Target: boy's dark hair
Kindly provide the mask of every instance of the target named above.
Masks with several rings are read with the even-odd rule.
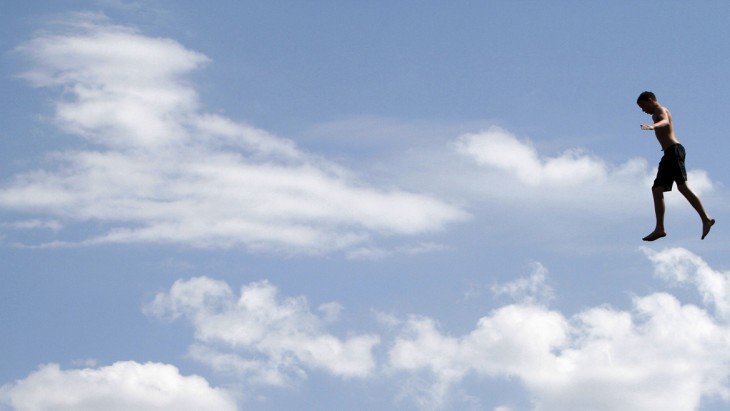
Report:
[[[637,99],[637,104],[642,101],[645,101],[652,100],[656,101],[656,97],[653,92],[649,91],[645,91],[641,93]]]

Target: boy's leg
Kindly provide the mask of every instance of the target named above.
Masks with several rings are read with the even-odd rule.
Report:
[[[711,218],[704,208],[702,203],[698,196],[693,192],[687,184],[679,184],[678,189],[684,196],[689,202],[699,215],[701,219],[703,224],[703,228],[702,239],[708,234],[712,226],[715,222],[715,220]]]
[[[643,238],[644,241],[653,241],[667,235],[664,229],[664,216],[665,212],[664,195],[664,188],[660,186],[652,188],[652,192],[656,219],[656,225],[653,232]]]

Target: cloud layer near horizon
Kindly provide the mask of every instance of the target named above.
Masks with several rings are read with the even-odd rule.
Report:
[[[670,411],[694,411],[707,398],[730,400],[730,332],[729,299],[725,291],[730,287],[730,272],[717,271],[691,251],[681,248],[642,251],[654,266],[654,275],[672,286],[689,286],[697,292],[699,303],[685,302],[665,290],[633,298],[630,309],[598,305],[570,314],[549,307],[556,294],[548,284],[548,269],[537,263],[531,275],[493,288],[495,294],[512,296],[516,301],[495,309],[478,319],[473,329],[461,335],[453,335],[435,318],[416,314],[403,318],[390,317],[381,324],[388,329],[365,334],[348,333],[343,339],[326,330],[337,321],[343,306],[336,302],[323,303],[314,312],[305,297],[280,297],[275,286],[265,281],[244,285],[238,295],[224,282],[204,277],[176,281],[168,291],[159,293],[145,308],[146,315],[166,321],[183,321],[192,324],[194,335],[187,356],[210,367],[215,373],[243,384],[251,390],[267,385],[286,389],[304,384],[310,372],[323,372],[342,379],[385,380],[401,391],[397,398],[410,400],[421,410],[454,409],[475,401],[474,393],[465,392],[464,384],[490,384],[490,380],[508,379],[524,387],[535,411],[611,411],[619,409],[658,409]],[[19,410],[91,409],[102,400],[113,409],[236,409],[230,392],[209,386],[202,377],[181,375],[173,365],[127,361],[104,367],[62,370],[56,365],[45,365],[20,381],[0,386],[0,404]],[[496,409],[513,409],[505,404]]]
[[[20,174],[0,187],[0,208],[44,215],[65,223],[100,222],[105,229],[74,243],[83,244],[140,242],[181,243],[198,247],[246,247],[252,250],[279,250],[316,253],[348,248],[367,243],[377,236],[422,234],[442,229],[445,225],[468,218],[464,211],[436,198],[392,188],[384,189],[367,184],[342,167],[300,150],[293,142],[221,116],[204,112],[186,75],[209,61],[204,55],[188,50],[173,40],[147,37],[129,28],[110,24],[103,15],[77,14],[56,31],[41,35],[19,46],[17,51],[30,58],[34,67],[22,76],[34,85],[62,92],[55,106],[54,124],[70,135],[82,138],[97,149],[66,150],[49,154],[50,167]],[[68,242],[60,238],[45,245],[61,245]]]
[[[450,409],[459,401],[459,386],[468,378],[486,379],[505,378],[517,380],[529,393],[536,411],[611,411],[619,409],[659,409],[673,411],[696,411],[703,398],[718,397],[729,400],[730,330],[727,290],[730,285],[730,273],[715,271],[698,256],[681,247],[657,251],[643,249],[646,256],[654,265],[656,276],[674,284],[689,284],[701,294],[702,306],[685,302],[665,291],[634,297],[628,310],[598,304],[571,315],[549,308],[555,293],[547,283],[548,269],[537,263],[531,276],[493,287],[495,294],[512,296],[516,302],[496,309],[479,319],[474,329],[461,336],[451,335],[436,319],[416,314],[387,324],[396,331],[391,342],[374,333],[340,339],[326,332],[327,321],[311,312],[305,297],[279,298],[275,287],[267,282],[248,284],[237,297],[225,283],[204,277],[176,282],[169,291],[158,295],[146,311],[156,317],[190,322],[195,330],[195,341],[191,346],[191,356],[216,370],[235,374],[250,382],[280,386],[304,378],[309,370],[320,369],[339,377],[389,378],[422,410]],[[388,349],[385,357],[378,358],[373,349],[380,344]],[[325,304],[336,313],[341,307],[336,303]]]

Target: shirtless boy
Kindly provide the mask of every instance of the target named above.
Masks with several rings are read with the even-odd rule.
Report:
[[[653,241],[666,236],[664,225],[664,217],[665,209],[663,192],[672,190],[673,183],[676,182],[678,190],[689,202],[699,215],[702,221],[702,240],[707,235],[715,222],[705,210],[699,198],[688,186],[685,165],[685,149],[679,142],[674,132],[671,114],[668,109],[658,103],[653,92],[645,91],[638,96],[637,103],[643,112],[652,115],[653,124],[640,126],[642,130],[654,130],[656,137],[664,152],[659,165],[657,175],[652,187],[652,191],[656,218],[656,225],[654,231],[642,239],[646,241]]]

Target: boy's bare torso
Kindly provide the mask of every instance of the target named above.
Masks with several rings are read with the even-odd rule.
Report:
[[[658,106],[652,116],[653,121],[656,123],[660,122],[665,119],[669,122],[666,126],[654,128],[655,135],[663,150],[679,142],[674,132],[671,114],[669,110],[662,106]]]

